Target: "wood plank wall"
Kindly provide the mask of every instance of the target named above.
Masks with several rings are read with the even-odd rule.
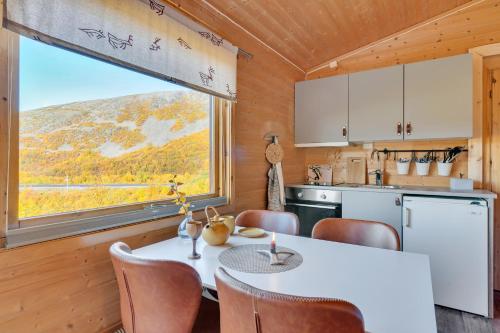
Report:
[[[304,73],[287,63],[270,49],[249,35],[211,7],[204,0],[166,0],[171,4],[195,20],[203,24],[241,48],[253,55],[252,60],[246,60],[240,56],[238,63],[237,94],[238,98],[235,113],[235,127],[234,132],[236,144],[234,148],[235,162],[235,203],[237,212],[250,208],[260,209],[265,208],[267,195],[267,172],[270,166],[265,159],[265,149],[268,143],[263,138],[268,133],[276,133],[279,137],[279,141],[284,149],[285,155],[283,163],[284,177],[286,183],[302,182],[305,168],[304,163],[305,152],[294,148],[294,83],[304,79]]]
[[[136,247],[168,238],[175,234],[175,228],[169,227],[170,220],[162,220],[28,246],[10,250],[0,250],[0,332],[11,333],[28,332],[106,332],[119,325],[118,295],[107,252],[108,246],[116,240],[122,240]],[[262,137],[269,132],[277,133],[285,150],[284,170],[286,182],[303,182],[306,161],[320,151],[293,149],[293,82],[304,79],[304,74],[285,62],[272,51],[243,32],[201,0],[166,0],[213,30],[255,56],[252,60],[238,59],[238,89],[239,101],[236,107],[234,133],[237,141],[234,149],[235,161],[236,211],[251,208],[263,208],[265,204],[267,162],[264,157],[265,142]],[[359,70],[388,65],[396,61],[416,61],[449,54],[443,41],[439,50],[431,54],[427,52],[435,41],[433,32],[425,44],[420,37],[416,41],[409,37],[405,39],[408,57],[402,58],[382,49],[378,60],[373,51],[367,56],[354,59],[351,70]],[[450,43],[460,50],[468,49],[473,44],[479,45],[474,37],[456,40],[450,37]],[[489,40],[484,31],[488,25],[474,24],[482,32],[478,35],[479,43],[486,44]],[[458,27],[452,19],[440,25],[446,24],[451,31]],[[492,32],[495,37],[500,28]],[[489,22],[490,26],[496,26],[495,22]],[[497,1],[487,1],[491,4]]]
[[[387,160],[384,154],[380,153],[380,165],[377,159],[377,154],[372,155],[372,149],[383,150],[384,148],[391,149],[443,149],[448,147],[461,146],[467,146],[467,140],[442,140],[444,141],[418,142],[383,142],[375,143],[371,148],[364,148],[360,145],[342,148],[307,148],[305,160],[305,165],[324,164],[332,165],[334,183],[341,183],[346,181],[346,166],[348,158],[357,157],[365,157],[367,161],[367,174],[379,168],[384,171],[384,183],[394,185],[436,186],[443,187],[449,187],[449,177],[438,176],[436,163],[431,164],[430,171],[428,176],[418,176],[416,173],[415,163],[411,163],[409,175],[397,175],[396,162],[393,158],[392,154]],[[452,171],[451,177],[458,177],[461,173],[467,178],[468,170],[468,154],[464,152],[455,160]],[[410,153],[401,153],[396,157],[407,158],[411,157]],[[366,180],[370,179],[370,183],[374,183],[374,177],[369,176]],[[419,154],[418,158],[424,154]]]
[[[5,333],[110,332],[120,324],[119,303],[117,288],[108,253],[109,245],[118,240],[123,240],[134,248],[172,237],[176,234],[176,227],[167,227],[173,219],[168,219],[53,241],[32,245],[10,250],[0,250],[0,332]],[[213,18],[208,17],[209,27],[222,31],[221,35],[234,37],[230,40],[255,56],[250,60],[238,58],[238,102],[235,109],[233,131],[236,143],[233,149],[236,193],[233,199],[237,211],[252,208],[264,208],[266,201],[266,176],[269,165],[265,159],[264,153],[267,143],[263,136],[270,131],[278,134],[286,156],[283,164],[286,182],[294,182],[303,177],[304,169],[304,153],[293,148],[294,82],[304,78],[304,74],[289,65],[276,55],[239,30],[233,27],[224,19],[214,14]],[[191,11],[202,14],[207,19],[204,7],[194,1],[188,1]]]
[[[388,37],[380,41],[354,51],[344,56],[338,57],[338,68],[332,69],[327,67],[316,70],[312,69],[306,74],[307,79],[312,79],[350,73],[399,64],[403,64],[467,53],[472,48],[483,45],[496,43],[500,41],[500,0],[483,0],[462,6],[460,10],[446,13],[426,22]],[[458,171],[475,180],[475,188],[482,188],[484,171],[483,157],[485,141],[483,137],[482,122],[483,117],[482,70],[482,58],[473,52],[475,77],[474,87],[475,91],[474,104],[474,136],[467,143],[469,149],[468,160],[464,162],[463,155],[454,167],[454,175]],[[412,174],[408,177],[392,177],[392,171],[389,167],[389,176],[386,180],[394,184],[406,184],[436,186],[443,186],[449,183],[445,177],[416,177]],[[416,148],[424,146],[430,148],[438,148],[453,145],[453,142],[430,141],[423,143],[415,142],[411,143],[397,144],[397,148],[411,146]],[[309,148],[306,152],[306,164],[322,163],[321,152],[315,152],[316,148]],[[352,154],[352,148],[346,148],[346,154]],[[463,144],[460,140],[456,145]],[[376,144],[380,147],[385,144]]]

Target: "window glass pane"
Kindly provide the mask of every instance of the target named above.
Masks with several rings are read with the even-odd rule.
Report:
[[[168,192],[168,181],[175,173],[184,184],[181,189],[189,195],[205,194],[210,192],[211,170],[211,130],[211,99],[209,95],[185,88],[126,69],[21,37],[20,53],[19,198],[19,217],[21,218],[165,199]]]

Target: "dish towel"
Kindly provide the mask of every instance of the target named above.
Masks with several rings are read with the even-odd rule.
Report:
[[[269,177],[268,186],[268,210],[277,211],[283,211],[285,203],[285,196],[283,174],[281,162],[280,161],[273,164],[268,172],[268,179]],[[277,138],[274,139],[274,144],[277,144]]]

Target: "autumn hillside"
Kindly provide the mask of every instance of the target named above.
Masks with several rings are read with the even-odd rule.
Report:
[[[187,183],[186,188],[195,194],[208,192],[209,186],[209,99],[207,95],[193,92],[173,91],[121,97],[59,105],[20,113],[20,186],[29,189],[31,185],[92,185],[99,186],[115,184],[146,184],[156,186],[167,183],[172,174],[180,174]],[[112,194],[107,193],[106,202],[82,205],[86,207],[71,207],[73,210],[140,200],[129,191],[130,196],[114,200]],[[32,196],[54,196],[57,194],[28,192]],[[20,202],[21,211],[28,204],[21,195]],[[159,192],[152,196],[144,197],[144,201],[157,198]],[[47,206],[47,202],[36,202],[37,205]],[[26,216],[34,215],[25,211]],[[60,211],[60,208],[47,211]],[[83,191],[77,191],[80,197]],[[38,213],[44,213],[43,209]]]

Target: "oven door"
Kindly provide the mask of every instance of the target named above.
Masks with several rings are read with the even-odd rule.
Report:
[[[300,223],[299,231],[301,236],[311,237],[312,230],[315,224],[319,221],[325,218],[335,217],[340,218],[341,216],[341,205],[324,205],[316,203],[306,202],[293,202],[287,201],[285,208],[286,212],[291,212],[297,215],[299,219]]]

